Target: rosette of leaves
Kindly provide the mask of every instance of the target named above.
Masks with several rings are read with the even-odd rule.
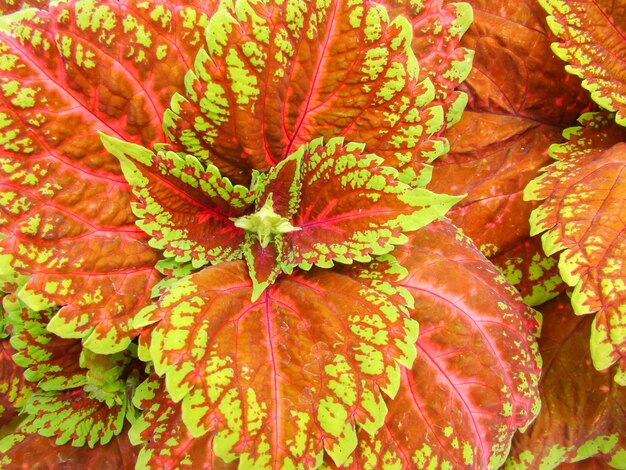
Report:
[[[513,432],[528,425],[537,412],[536,318],[505,280],[455,228],[444,222],[430,227],[458,198],[426,191],[431,162],[449,148],[442,132],[458,120],[467,98],[455,89],[469,73],[472,54],[456,45],[472,19],[466,4],[347,1],[274,1],[270,0],[159,2],[80,0],[23,10],[3,22],[8,30],[0,42],[2,231],[0,267],[2,290],[15,297],[21,308],[4,319],[16,352],[11,359],[38,388],[21,405],[24,417],[17,430],[0,442],[2,465],[20,465],[32,433],[54,438],[58,446],[106,446],[112,453],[125,447],[124,433],[139,450],[138,468],[218,467],[230,463],[245,468],[307,468],[385,464],[496,467],[505,459]],[[87,453],[67,452],[68,461],[88,460]],[[450,412],[452,401],[461,407],[461,413]],[[428,327],[418,340],[418,323]]]

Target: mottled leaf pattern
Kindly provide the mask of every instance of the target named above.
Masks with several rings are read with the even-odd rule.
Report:
[[[616,112],[616,121],[622,125],[626,125],[626,12],[622,2],[605,0],[538,0],[548,13],[548,24],[559,40],[552,48],[556,55],[568,63],[566,70],[582,78],[584,87],[591,92],[592,98],[601,106],[610,111]]]
[[[601,459],[602,464],[598,468],[623,468],[626,463],[626,390],[613,382],[613,370],[598,372],[593,367],[588,347],[591,331],[591,318],[574,316],[568,297],[562,295],[541,308],[544,320],[539,344],[544,363],[540,387],[542,409],[537,419],[526,432],[515,437],[510,458],[507,462],[506,469],[517,469],[554,468],[563,462],[576,462],[595,456]],[[575,468],[580,468],[579,462]]]
[[[390,251],[394,246],[406,242],[403,232],[413,231],[444,215],[459,198],[435,194],[422,188],[412,188],[396,179],[398,175],[396,170],[382,165],[383,159],[373,154],[365,154],[362,144],[345,143],[338,139],[332,139],[324,143],[317,140],[290,156],[304,159],[301,167],[303,184],[300,190],[300,204],[292,220],[298,230],[284,234],[282,241],[285,264],[290,265],[330,267],[334,261],[349,263],[356,261],[370,261],[370,255],[379,255]],[[271,191],[272,185],[264,191]]]
[[[174,257],[177,262],[191,262],[194,267],[237,259],[242,256],[241,246],[245,239],[245,231],[234,226],[231,219],[241,216],[254,200],[247,188],[237,185],[233,186],[228,179],[223,178],[216,166],[210,165],[206,168],[193,155],[180,155],[170,151],[154,153],[140,146],[131,144],[103,135],[102,139],[106,148],[120,160],[125,176],[139,200],[132,208],[139,220],[136,224],[152,237],[150,243],[153,247],[164,250],[165,256]]]
[[[539,240],[535,238],[527,238],[516,245],[504,251],[491,256],[490,260],[503,274],[511,284],[519,290],[525,303],[530,306],[537,306],[555,297],[565,289],[565,285],[558,271],[558,259],[552,256],[546,256]]]
[[[0,430],[12,420],[18,413],[23,406],[25,401],[33,390],[33,386],[24,378],[24,369],[17,364],[13,359],[15,352],[8,339],[0,339]]]
[[[535,205],[522,199],[523,188],[549,160],[547,150],[550,144],[558,140],[563,129],[571,125],[590,102],[581,88],[579,79],[566,73],[549,48],[551,40],[544,21],[544,12],[536,2],[512,2],[505,0],[472,0],[475,21],[460,44],[476,51],[473,69],[463,87],[469,95],[468,109],[461,121],[446,134],[451,146],[451,152],[436,161],[430,190],[452,194],[468,194],[448,215],[507,276],[522,292],[525,299],[534,304],[538,304],[558,294],[564,287],[558,276],[555,260],[545,256],[539,242],[529,238],[528,218]]]
[[[224,174],[237,182],[249,182],[251,168],[266,170],[289,155],[301,145],[321,136],[327,138],[342,136],[348,141],[362,142],[382,157],[387,165],[406,168],[406,179],[413,179],[422,162],[433,160],[447,149],[446,142],[432,136],[444,128],[444,118],[441,106],[428,105],[434,97],[434,87],[430,81],[418,82],[419,66],[411,49],[412,27],[404,17],[390,21],[385,7],[361,0],[352,2],[327,0],[318,2],[237,2],[232,10],[223,9],[211,18],[206,34],[206,51],[198,54],[193,71],[187,77],[185,94],[176,96],[166,117],[166,129],[172,140],[183,145],[188,152],[217,165]]]
[[[125,348],[135,333],[129,326],[134,313],[147,302],[151,286],[159,279],[154,266],[158,254],[148,247],[146,235],[134,226],[135,219],[130,209],[131,191],[120,172],[117,160],[106,152],[96,131],[101,129],[130,141],[148,143],[163,136],[160,126],[161,116],[172,94],[183,87],[183,75],[199,46],[199,40],[214,2],[185,6],[160,2],[97,4],[87,0],[57,6],[16,27],[13,38],[5,36],[0,40],[1,81],[0,124],[2,154],[0,161],[2,231],[9,234],[2,242],[4,271],[14,269],[21,273],[32,275],[21,297],[36,311],[52,304],[65,305],[53,320],[50,329],[63,337],[80,338],[92,349],[109,352]]]
[[[538,323],[534,313],[520,301],[519,295],[469,241],[447,222],[436,222],[415,233],[408,244],[394,252],[410,274],[399,283],[409,290],[416,302],[412,317],[420,323],[417,358],[412,370],[402,370],[400,391],[394,400],[388,401],[389,412],[385,424],[375,436],[360,433],[358,450],[350,468],[496,468],[503,463],[508,453],[511,438],[518,428],[524,428],[532,421],[539,410],[538,382],[541,364],[534,335],[538,329]]]
[[[30,434],[22,432],[17,432],[0,440],[0,464],[3,468],[19,470],[49,470],[53,469],[84,470],[135,470],[136,449],[131,445],[125,432],[113,438],[108,444],[91,448],[87,446],[81,447],[76,447],[70,444],[56,445],[53,440],[36,434]]]
[[[613,144],[617,136],[625,133],[619,128],[612,129],[610,121],[605,114],[592,114],[581,117],[582,126],[568,130],[565,135],[571,142],[552,147],[551,154],[557,161],[545,169],[544,173],[528,185],[525,191],[525,198],[543,201],[539,208],[534,210],[531,217],[532,234],[542,234],[543,247],[547,254],[560,253],[559,268],[564,281],[574,288],[572,304],[577,314],[597,313],[592,327],[591,352],[595,367],[601,371],[619,360],[622,372],[615,377],[621,384],[626,384],[626,285],[624,279],[626,268],[626,209],[624,203],[626,188],[626,143]]]
[[[143,413],[130,430],[131,441],[136,445],[145,444],[138,456],[137,467],[152,469],[197,469],[201,468],[217,470],[233,468],[237,468],[238,462],[228,464],[214,455],[212,449],[212,436],[193,437],[183,422],[181,416],[181,405],[173,402],[169,397],[165,389],[164,382],[158,377],[153,375],[138,387],[134,399],[134,403],[138,408],[143,409]]]
[[[82,348],[80,340],[63,339],[45,329],[53,313],[49,311],[36,312],[26,307],[16,299],[10,307],[9,318],[12,328],[11,344],[17,350],[14,359],[24,370],[24,377],[30,381],[37,382],[37,386],[44,390],[61,390],[83,386],[86,382],[85,370],[81,368],[79,362]],[[5,299],[5,305],[9,304]]]
[[[25,1],[21,0],[0,0],[0,15],[4,15],[23,9],[31,7],[36,8],[43,9],[47,9],[49,1],[35,0],[29,0]]]
[[[407,318],[404,304],[409,300],[397,289],[372,287],[370,280],[362,282],[343,273],[314,269],[307,273],[295,273],[276,282],[256,301],[251,301],[251,287],[243,262],[229,262],[210,267],[175,284],[154,308],[147,308],[138,326],[160,320],[152,334],[150,352],[157,373],[166,377],[167,388],[175,402],[182,400],[182,416],[191,433],[196,436],[215,431],[214,452],[228,462],[239,456],[242,465],[252,465],[256,468],[279,468],[285,465],[315,466],[321,462],[324,448],[338,464],[344,462],[356,445],[355,424],[372,433],[380,428],[386,409],[379,390],[392,397],[397,393],[401,366],[409,367],[413,360],[417,325]]]
[[[473,12],[470,3],[450,3],[444,5],[442,0],[413,1],[407,0],[376,0],[386,6],[391,16],[402,15],[409,20],[413,28],[412,48],[419,61],[420,79],[428,78],[435,86],[435,99],[433,104],[441,104],[444,110],[447,125],[450,126],[458,121],[467,102],[467,94],[456,89],[470,74],[474,52],[459,45],[461,39],[473,21]]]
[[[39,393],[31,396],[24,409],[30,414],[19,428],[26,433],[38,433],[43,436],[54,438],[57,445],[62,445],[69,442],[73,445],[79,447],[86,445],[93,447],[97,444],[105,445],[114,437],[121,433],[124,423],[127,404],[124,395],[120,396],[120,402],[110,406],[106,403],[90,396],[82,387],[67,391]]]

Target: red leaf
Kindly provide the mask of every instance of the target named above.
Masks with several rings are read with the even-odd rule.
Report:
[[[145,444],[139,454],[137,466],[150,469],[209,469],[216,470],[237,468],[238,463],[226,463],[214,455],[212,448],[212,435],[207,435],[194,439],[181,419],[181,405],[173,402],[167,393],[163,381],[154,374],[137,389],[134,401],[139,408],[144,409],[143,413],[133,425],[130,431],[131,440],[137,445]]]
[[[387,165],[407,168],[407,178],[412,178],[410,168],[432,159],[446,150],[445,141],[430,137],[443,129],[444,118],[441,107],[428,105],[435,95],[431,82],[418,83],[418,66],[410,47],[412,28],[405,19],[389,22],[384,7],[360,0],[355,2],[302,3],[286,9],[281,2],[247,2],[230,11],[224,10],[212,17],[207,32],[207,52],[199,53],[184,96],[176,96],[166,117],[166,129],[171,138],[185,147],[186,151],[215,164],[229,177],[238,182],[249,182],[251,168],[266,170],[289,155],[301,145],[321,136],[327,138],[342,136],[348,141],[362,142],[385,159]]]
[[[408,366],[412,361],[416,325],[408,320],[403,306],[408,300],[390,285],[385,289],[372,286],[371,273],[362,281],[342,273],[316,269],[280,279],[257,301],[250,300],[252,290],[243,262],[231,262],[209,267],[180,281],[158,303],[158,307],[146,309],[139,326],[161,320],[153,330],[150,351],[157,373],[166,375],[167,388],[175,402],[182,400],[182,416],[191,433],[196,436],[215,431],[214,452],[228,462],[240,456],[242,465],[279,467],[288,464],[311,466],[321,463],[323,448],[340,464],[356,447],[355,423],[372,433],[381,425],[385,410],[380,390],[391,396],[396,394],[401,365]]]
[[[569,300],[565,295],[561,296],[542,307],[544,320],[540,342],[540,349],[544,363],[540,385],[542,408],[538,418],[526,432],[515,437],[509,462],[512,467],[516,465],[521,468],[552,468],[564,462],[575,462],[595,455],[604,465],[589,468],[608,468],[609,464],[618,468],[622,466],[626,445],[626,390],[614,383],[611,369],[600,373],[593,368],[589,351],[591,319],[574,315]],[[576,468],[587,468],[577,464]]]
[[[0,465],[7,469],[24,470],[46,470],[55,469],[78,470],[134,470],[137,450],[130,443],[125,432],[113,438],[108,444],[92,448],[86,447],[75,447],[70,444],[56,445],[53,440],[36,434],[18,432],[4,438],[0,443]]]
[[[418,355],[412,370],[403,371],[400,391],[395,399],[388,402],[389,411],[384,427],[374,437],[360,432],[358,450],[351,468],[380,468],[386,465],[402,468],[425,468],[433,466],[444,468],[496,468],[502,464],[508,453],[510,440],[517,429],[527,427],[539,410],[538,383],[540,364],[535,337],[538,325],[532,311],[521,302],[517,293],[488,261],[450,223],[438,222],[421,229],[412,237],[411,243],[397,250],[398,259],[409,272],[408,277],[400,282],[414,297],[416,306],[411,316],[420,323],[420,335],[417,343]]]
[[[128,139],[148,143],[162,136],[159,120],[171,95],[183,87],[183,75],[199,44],[207,17],[197,6],[178,6],[160,2],[94,4],[79,1],[55,6],[50,13],[40,12],[32,19],[18,24],[14,29],[16,39],[3,35],[0,47],[3,63],[1,113],[4,151],[0,179],[4,196],[2,207],[2,231],[9,233],[2,243],[4,269],[15,269],[21,273],[32,275],[23,297],[37,310],[50,304],[65,305],[53,322],[54,331],[66,337],[82,337],[93,350],[112,352],[124,348],[135,334],[129,324],[136,311],[147,301],[150,288],[159,278],[154,266],[158,255],[147,246],[145,235],[134,226],[135,219],[130,210],[131,191],[121,175],[117,161],[102,148],[97,130],[104,129]],[[214,3],[198,4],[203,8]]]
[[[565,282],[574,287],[572,304],[577,314],[597,313],[592,327],[591,352],[596,369],[603,370],[619,360],[621,371],[616,377],[619,383],[626,384],[626,294],[624,275],[626,271],[626,210],[624,206],[624,194],[626,190],[626,144],[622,143],[626,135],[626,131],[611,122],[611,117],[604,114],[588,114],[581,117],[582,127],[568,129],[565,134],[571,142],[551,148],[551,155],[558,160],[545,169],[544,173],[528,185],[524,195],[530,200],[544,200],[531,216],[532,235],[546,232],[542,237],[544,250],[550,255],[560,251],[559,269]]]
[[[452,152],[436,161],[430,190],[467,196],[448,213],[451,220],[465,231],[482,251],[494,261],[524,292],[526,298],[532,298],[534,290],[557,294],[563,287],[554,285],[553,274],[533,278],[529,265],[533,256],[540,252],[536,247],[527,251],[529,227],[528,217],[535,204],[522,201],[523,188],[549,160],[546,153],[550,144],[558,140],[563,128],[568,126],[589,104],[586,94],[580,88],[580,81],[564,72],[561,63],[553,57],[541,7],[534,2],[511,2],[503,0],[471,0],[476,20],[460,44],[476,51],[473,70],[464,85],[469,95],[468,109],[459,123],[450,129],[446,135],[450,141]],[[545,265],[554,263],[541,254],[541,259],[531,261]],[[533,304],[547,299],[533,298]],[[520,256],[530,256],[520,263]]]
[[[610,111],[617,112],[615,119],[620,125],[626,125],[626,68],[624,64],[626,60],[626,26],[623,15],[623,5],[619,2],[603,0],[540,0],[539,2],[549,14],[548,23],[555,35],[559,38],[559,42],[554,44],[552,49],[557,56],[570,64],[565,67],[567,71],[583,79],[582,85],[591,92],[592,98],[601,106]]]

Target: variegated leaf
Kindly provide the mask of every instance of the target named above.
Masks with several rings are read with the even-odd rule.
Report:
[[[328,267],[335,262],[348,263],[369,261],[372,255],[378,255],[390,252],[393,246],[406,242],[405,232],[413,231],[444,215],[459,198],[436,194],[421,188],[413,188],[397,180],[399,174],[395,169],[383,166],[383,158],[373,154],[365,154],[363,144],[345,143],[340,139],[330,139],[324,143],[319,139],[302,147],[286,160],[301,159],[300,171],[302,183],[299,187],[299,204],[291,222],[298,229],[284,234],[281,242],[284,262],[287,267],[298,265],[307,269],[312,265]],[[272,193],[275,184],[270,183],[264,189],[265,194]]]
[[[24,470],[72,469],[89,470],[135,470],[136,450],[130,443],[125,431],[114,437],[107,445],[99,445],[92,448],[86,447],[76,447],[70,444],[56,445],[52,439],[19,431],[0,440],[0,466],[7,469]]]
[[[15,298],[12,302],[5,300],[5,304],[9,310],[9,320],[12,326],[11,344],[16,350],[14,357],[15,362],[24,368],[24,377],[30,381],[37,382],[37,386],[44,390],[61,390],[83,386],[86,382],[86,371],[79,364],[82,347],[80,340],[63,339],[48,331],[46,327],[54,311],[45,311],[35,312]]]
[[[3,434],[4,426],[8,425],[12,419],[16,417],[27,399],[33,391],[33,385],[27,381],[24,375],[25,370],[14,361],[13,356],[16,352],[11,345],[8,339],[0,339],[0,434]]]
[[[0,0],[0,15],[6,15],[23,9],[30,8],[47,9],[50,2],[43,0]]]
[[[199,53],[194,64],[194,71],[187,76],[185,95],[176,95],[166,116],[165,127],[170,138],[205,162],[212,162],[236,182],[249,182],[251,168],[265,171],[314,138],[342,136],[349,141],[361,142],[384,158],[386,165],[405,168],[406,179],[415,179],[423,163],[437,157],[447,149],[446,142],[432,136],[443,130],[445,121],[441,106],[429,105],[435,95],[431,81],[418,82],[419,68],[411,46],[413,28],[403,16],[390,21],[385,7],[364,1],[280,2],[272,0],[235,2],[232,9],[225,4],[211,19],[206,32],[206,49]]]
[[[58,446],[70,442],[74,446],[80,447],[86,445],[93,448],[96,444],[105,445],[114,437],[120,434],[124,425],[127,405],[126,394],[121,394],[116,402],[107,403],[91,396],[83,387],[70,390],[58,392],[43,392],[32,395],[24,409],[29,415],[21,425],[20,429],[26,433],[38,433],[42,436],[53,438]]]
[[[624,468],[626,461],[626,389],[615,384],[612,377],[614,370],[598,372],[593,367],[588,346],[591,332],[591,318],[575,316],[567,296],[562,295],[541,308],[544,319],[539,344],[544,363],[540,387],[542,409],[537,419],[527,431],[516,435],[505,469],[549,469],[559,467],[563,463],[576,463],[574,468],[585,468],[583,460],[593,457],[599,460],[600,466],[594,468]]]
[[[420,322],[420,336],[417,342],[417,358],[412,370],[402,370],[400,391],[394,400],[388,400],[389,413],[383,427],[374,435],[360,433],[358,450],[349,468],[499,468],[507,456],[511,440],[516,430],[526,428],[539,411],[538,381],[541,363],[535,338],[539,326],[534,312],[523,304],[517,292],[462,234],[446,221],[432,224],[415,233],[408,244],[395,251],[399,261],[410,273],[399,283],[411,293],[415,301],[412,318]]]
[[[607,114],[588,114],[581,118],[582,127],[571,128],[564,134],[570,142],[551,147],[551,155],[558,160],[545,169],[545,173],[528,184],[524,194],[527,199],[544,201],[533,213],[530,220],[533,234],[545,232],[542,236],[544,250],[549,255],[560,252],[559,268],[564,281],[575,288],[571,298],[574,311],[578,314],[597,313],[592,327],[591,354],[597,370],[603,370],[619,360],[621,372],[615,377],[619,383],[626,384],[626,285],[624,279],[626,268],[625,248],[626,244],[626,143],[613,143],[620,138],[624,140],[626,131],[612,124]]]
[[[543,10],[537,2],[513,2],[506,0],[471,0],[475,18],[473,25],[463,38],[461,45],[475,50],[474,67],[462,88],[469,94],[468,110],[459,123],[450,129],[446,136],[450,140],[451,152],[436,161],[430,190],[452,194],[468,194],[448,215],[507,276],[523,293],[524,298],[535,305],[558,294],[564,287],[554,266],[555,260],[544,255],[539,243],[529,238],[528,218],[536,203],[522,201],[523,188],[549,160],[547,150],[589,105],[590,101],[578,78],[566,73],[550,49],[551,36],[545,23]]]
[[[342,273],[315,269],[280,279],[256,301],[250,301],[252,287],[242,262],[231,262],[209,267],[178,282],[161,298],[156,307],[146,309],[137,327],[159,321],[152,333],[150,352],[157,373],[165,376],[168,391],[175,402],[182,401],[182,419],[194,437],[214,432],[214,453],[228,462],[240,457],[240,465],[258,468],[278,468],[291,465],[318,466],[325,449],[339,465],[344,462],[356,446],[356,424],[372,434],[381,426],[386,410],[380,391],[392,397],[398,390],[401,366],[408,367],[413,361],[417,324],[408,319],[404,306],[409,300],[398,288],[372,286],[370,279],[360,281]]]
[[[164,469],[207,469],[218,470],[235,469],[238,465],[237,461],[229,464],[214,456],[212,448],[212,436],[193,437],[182,420],[180,403],[174,403],[166,392],[163,380],[153,375],[138,387],[133,399],[136,406],[144,411],[142,415],[134,422],[129,434],[132,442],[136,445],[143,445],[137,460],[137,467],[157,470]]]
[[[91,349],[108,352],[124,349],[135,333],[129,326],[133,315],[148,299],[148,292],[159,276],[154,267],[158,255],[147,246],[146,235],[134,226],[135,219],[130,209],[131,190],[122,177],[117,160],[102,148],[97,130],[104,130],[125,140],[149,143],[163,135],[160,126],[161,116],[172,94],[183,88],[183,75],[200,44],[199,39],[216,2],[197,2],[185,6],[163,2],[116,2],[112,5],[84,0],[60,4],[15,24],[12,37],[4,35],[0,41],[1,80],[0,131],[3,151],[0,168],[2,231],[9,234],[2,242],[2,272],[15,271],[32,276],[21,297],[36,311],[52,304],[65,305],[51,323],[50,329],[63,337],[82,338]]]
[[[567,63],[566,70],[580,77],[585,88],[590,91],[593,99],[603,108],[617,113],[615,117],[619,124],[626,125],[626,38],[626,14],[621,2],[605,0],[538,0],[548,14],[548,24],[559,40],[552,48],[555,54]]]
[[[435,88],[435,99],[433,104],[442,104],[448,127],[458,122],[467,102],[467,95],[457,89],[470,73],[474,51],[459,46],[460,40],[472,23],[473,19],[472,6],[468,3],[457,2],[445,4],[442,0],[411,1],[403,0],[376,0],[389,10],[390,16],[403,15],[409,20],[413,28],[412,48],[419,61],[420,71],[420,80],[427,78],[432,82]]]
[[[190,262],[197,268],[209,263],[214,264],[241,258],[245,232],[234,225],[231,219],[241,216],[254,201],[254,196],[245,187],[232,184],[228,179],[221,176],[219,169],[212,165],[206,167],[193,156],[161,151],[156,154],[145,148],[103,135],[102,139],[106,148],[120,160],[124,174],[139,200],[132,208],[138,219],[137,225],[152,237],[150,243],[155,248],[164,250],[165,256],[170,257],[181,263]]]

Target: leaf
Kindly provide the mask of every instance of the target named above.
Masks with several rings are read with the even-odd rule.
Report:
[[[283,258],[282,237],[278,236],[269,244],[265,247],[248,236],[248,247],[245,251],[245,258],[248,268],[249,275],[253,284],[252,300],[258,299],[265,289],[275,282],[277,278],[283,271],[281,264]]]
[[[11,422],[11,420],[17,416],[24,403],[33,390],[33,386],[24,378],[24,370],[12,359],[15,352],[8,339],[0,339],[0,430]]]
[[[80,367],[79,360],[82,349],[81,341],[64,339],[46,330],[46,326],[54,312],[50,311],[36,312],[26,307],[15,298],[10,306],[9,318],[13,328],[11,339],[11,345],[17,350],[13,358],[15,362],[25,369],[23,373],[25,378],[30,381],[37,382],[37,386],[45,391],[61,390],[83,386],[86,382],[85,370]],[[4,301],[5,307],[10,302]]]
[[[400,391],[394,400],[387,400],[389,411],[384,425],[375,436],[360,432],[358,449],[351,468],[498,468],[507,456],[511,438],[517,429],[527,427],[539,411],[538,381],[541,363],[535,338],[538,328],[538,323],[533,311],[524,305],[516,292],[501,275],[458,230],[446,221],[431,224],[412,235],[409,243],[393,252],[410,274],[398,283],[409,290],[415,301],[412,318],[420,323],[420,336],[416,343],[418,354],[412,370],[402,370]]]
[[[144,410],[141,416],[133,425],[129,432],[130,440],[136,445],[144,445],[139,454],[137,461],[137,468],[161,469],[168,468],[188,468],[193,469],[197,468],[224,469],[237,467],[237,463],[228,464],[214,456],[212,449],[212,440],[210,434],[195,438],[190,434],[181,417],[181,405],[173,402],[165,390],[164,382],[157,375],[153,375],[138,387],[134,396],[134,402],[137,407]]]
[[[542,409],[537,419],[525,433],[516,435],[506,468],[553,468],[565,462],[577,462],[594,456],[605,462],[600,468],[611,466],[623,468],[626,455],[626,422],[624,412],[626,405],[626,391],[614,383],[612,375],[615,369],[598,372],[593,368],[588,345],[591,332],[591,318],[574,315],[569,300],[564,294],[542,307],[544,322],[539,344],[544,363],[540,387]]]
[[[269,0],[259,2],[243,1],[230,8],[225,3],[211,19],[207,28],[205,48],[198,53],[192,73],[187,76],[185,93],[175,96],[165,117],[165,128],[170,138],[204,162],[211,162],[236,183],[249,183],[251,169],[265,171],[294,152],[299,146],[319,137],[330,138],[340,136],[349,141],[365,143],[367,148],[384,158],[386,165],[403,168],[403,175],[407,180],[417,178],[423,163],[434,159],[447,149],[446,142],[433,136],[443,130],[444,119],[442,107],[428,105],[435,96],[431,81],[418,82],[419,68],[411,48],[412,27],[402,16],[390,22],[385,7],[361,0],[350,2],[337,1],[315,2],[296,1],[286,4]]]
[[[372,287],[371,280],[360,281],[345,274],[316,269],[282,278],[267,289],[258,301],[250,301],[252,288],[243,262],[231,262],[209,267],[178,282],[152,307],[145,309],[136,326],[140,327],[158,321],[152,333],[150,352],[157,373],[165,376],[168,391],[175,402],[182,401],[182,419],[193,436],[215,433],[213,448],[216,455],[229,462],[239,457],[241,466],[263,468],[290,465],[318,466],[324,449],[340,465],[356,447],[355,423],[372,434],[381,426],[386,409],[379,390],[392,397],[398,390],[400,366],[409,367],[414,357],[413,343],[417,334],[417,325],[408,319],[404,305],[409,301],[397,288]]]
[[[124,432],[113,438],[107,445],[91,447],[75,447],[70,444],[56,445],[53,440],[36,434],[18,432],[4,438],[0,443],[0,464],[5,468],[28,469],[50,469],[59,468],[89,470],[135,470],[136,450],[130,443]],[[32,459],[36,457],[36,464]]]
[[[448,216],[472,238],[476,244],[523,292],[526,298],[539,302],[542,297],[534,298],[539,291],[543,295],[554,296],[563,289],[562,283],[555,285],[554,271],[536,278],[530,268],[530,262],[546,266],[555,262],[543,254],[537,243],[529,241],[528,217],[535,205],[522,200],[523,188],[549,160],[546,153],[550,144],[558,140],[564,128],[570,126],[589,104],[588,96],[580,87],[580,80],[564,72],[562,65],[553,56],[542,9],[536,2],[510,2],[503,0],[471,0],[475,18],[473,25],[464,36],[461,45],[476,51],[472,71],[462,87],[469,95],[468,109],[461,120],[446,133],[452,151],[436,161],[429,190],[455,195],[468,194],[465,198],[451,210]],[[540,260],[533,259],[539,252]]]
[[[303,159],[300,168],[302,184],[298,185],[300,200],[299,207],[293,215],[293,223],[298,229],[284,234],[281,240],[284,263],[287,267],[298,266],[308,269],[312,266],[329,267],[335,262],[346,263],[371,261],[371,255],[380,255],[391,251],[393,246],[406,242],[404,232],[413,231],[444,215],[459,198],[436,194],[421,188],[413,188],[398,181],[398,172],[394,169],[383,166],[383,159],[373,154],[364,154],[364,148],[362,144],[345,143],[340,139],[331,139],[323,143],[319,138],[286,159]],[[275,185],[270,183],[264,189],[265,194],[273,193]]]
[[[391,16],[402,15],[409,20],[413,28],[412,48],[419,61],[420,69],[420,79],[428,78],[433,84],[435,89],[435,100],[432,104],[442,104],[448,128],[459,120],[467,102],[467,95],[457,89],[470,73],[474,51],[459,46],[459,42],[472,23],[473,13],[470,3],[453,3],[442,5],[442,0],[430,0],[423,2],[407,2],[403,0],[381,0],[377,2],[386,6]]]
[[[120,396],[120,402],[110,406],[106,403],[90,396],[83,387],[59,392],[41,392],[30,397],[29,401],[25,406],[25,410],[29,415],[22,424],[20,428],[25,433],[38,433],[42,436],[54,438],[57,445],[61,445],[71,442],[72,446],[80,447],[86,445],[93,448],[96,444],[105,445],[122,432],[127,405],[124,395]]]
[[[13,12],[30,7],[34,7],[42,9],[47,9],[50,2],[49,1],[35,0],[29,0],[25,1],[21,0],[2,0],[0,3],[0,15],[6,15]]]
[[[555,297],[564,290],[564,284],[558,269],[558,260],[553,257],[546,256],[540,242],[537,238],[528,238],[517,245],[503,252],[498,253],[490,259],[509,281],[521,294],[525,304],[531,306],[537,306]]]
[[[575,288],[571,298],[574,311],[578,314],[596,313],[592,328],[591,355],[597,369],[602,370],[620,360],[621,372],[616,377],[619,383],[626,384],[626,317],[623,310],[626,303],[626,289],[623,278],[626,267],[624,248],[626,244],[626,212],[624,208],[624,194],[626,187],[626,144],[613,142],[621,135],[623,141],[624,131],[616,126],[612,128],[606,114],[592,114],[581,117],[582,127],[570,129],[564,134],[571,142],[551,148],[551,155],[558,160],[545,169],[545,173],[528,184],[524,194],[527,199],[544,201],[531,215],[532,236],[544,232],[542,236],[544,251],[549,255],[560,251],[559,268],[564,281]]]
[[[120,160],[125,176],[140,201],[133,206],[133,211],[139,219],[137,225],[152,237],[150,244],[155,248],[164,250],[165,256],[170,257],[181,263],[190,262],[197,268],[209,263],[213,264],[240,258],[242,254],[241,247],[245,239],[245,232],[234,225],[230,219],[241,216],[254,199],[246,187],[231,184],[229,180],[222,177],[218,168],[212,165],[206,167],[192,155],[180,155],[170,151],[154,153],[142,147],[102,135],[104,146]]]
[[[0,187],[2,191],[0,230],[9,235],[2,241],[2,270],[31,276],[21,298],[36,311],[52,305],[64,306],[52,321],[50,329],[64,338],[84,338],[84,344],[96,351],[122,351],[136,334],[129,326],[133,316],[148,300],[150,288],[160,279],[154,267],[158,254],[147,246],[146,236],[134,226],[135,218],[130,209],[131,190],[122,177],[117,160],[106,152],[96,131],[102,129],[126,140],[147,143],[162,136],[160,117],[173,93],[182,89],[185,66],[195,54],[212,4],[177,6],[163,2],[99,3],[79,1],[58,5],[14,26],[14,37],[3,36],[0,42],[0,59],[3,63],[0,108],[0,129],[3,152],[0,162]]]
[[[604,108],[617,113],[615,117],[618,124],[626,125],[626,83],[625,79],[626,71],[624,64],[626,57],[624,52],[625,32],[623,12],[620,4],[608,1],[560,0],[540,0],[539,2],[548,13],[548,24],[560,41],[553,44],[552,49],[557,56],[569,64],[565,67],[567,71],[583,79],[582,86],[590,91],[594,101]]]

